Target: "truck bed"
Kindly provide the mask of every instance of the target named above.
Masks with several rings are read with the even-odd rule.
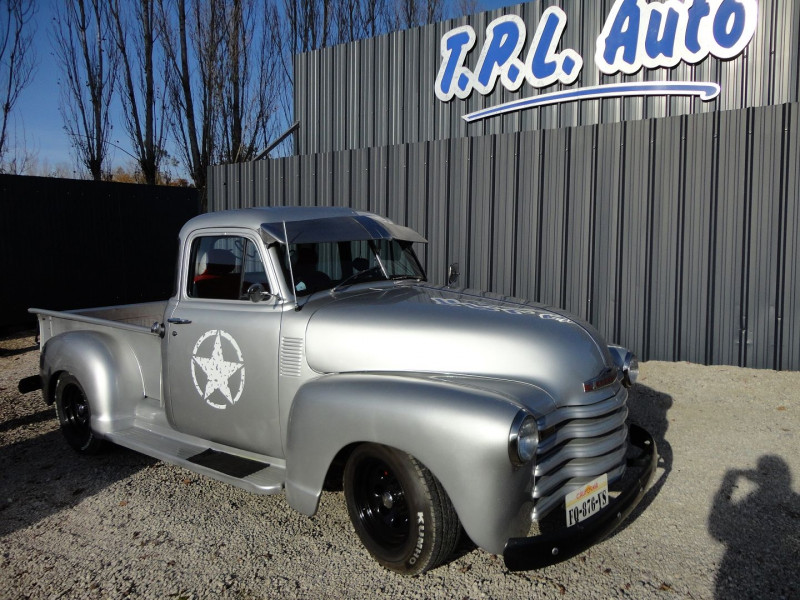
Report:
[[[151,329],[154,323],[162,324],[167,301],[163,301],[66,311],[54,311],[32,308],[28,311],[38,316],[40,333],[40,343],[43,349],[48,340],[59,334],[76,331],[87,331],[96,332],[112,338],[114,342],[128,346],[134,354],[139,363],[147,397],[161,400],[161,335]]]

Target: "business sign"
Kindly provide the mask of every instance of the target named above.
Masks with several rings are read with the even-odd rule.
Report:
[[[710,56],[725,60],[737,57],[750,42],[756,30],[758,6],[756,0],[667,0],[662,3],[643,0],[616,0],[596,41],[594,65],[602,73],[608,75],[634,75],[642,69],[674,68],[681,63],[698,64]],[[499,81],[507,90],[517,92],[526,84],[538,90],[556,84],[568,86],[575,83],[584,68],[585,58],[573,49],[560,49],[562,36],[568,24],[568,16],[561,7],[551,6],[544,11],[525,54],[527,31],[524,21],[514,14],[496,18],[486,27],[486,38],[473,69],[467,65],[468,56],[477,41],[475,31],[468,25],[455,28],[444,34],[440,44],[442,60],[435,83],[435,96],[447,103],[454,98],[465,99],[475,91],[483,95],[491,94]],[[508,102],[465,115],[463,119],[469,122],[528,108],[580,100],[630,96],[696,96],[707,102],[719,96],[720,86],[715,82],[671,81],[665,80],[615,83],[557,91]]]

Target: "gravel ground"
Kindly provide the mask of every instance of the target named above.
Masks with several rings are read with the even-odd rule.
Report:
[[[800,374],[658,362],[645,363],[629,404],[634,417],[655,435],[661,455],[659,471],[641,506],[615,535],[572,560],[534,572],[508,573],[499,557],[465,547],[452,562],[418,578],[403,578],[380,568],[360,545],[349,522],[341,493],[324,493],[318,515],[310,519],[292,511],[282,496],[260,497],[116,446],[96,457],[81,457],[69,448],[59,432],[53,409],[43,403],[40,392],[20,396],[15,386],[20,378],[36,373],[38,356],[32,336],[0,340],[0,598],[477,598],[800,598],[800,525]]]

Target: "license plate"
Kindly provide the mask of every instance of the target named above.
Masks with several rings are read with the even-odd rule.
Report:
[[[609,500],[607,474],[603,474],[583,486],[579,489],[575,490],[567,495],[565,500],[566,512],[566,523],[568,527],[576,524],[597,513],[608,504]]]

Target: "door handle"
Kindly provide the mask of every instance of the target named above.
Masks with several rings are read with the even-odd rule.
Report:
[[[190,324],[192,321],[188,319],[176,318],[169,318],[168,317],[167,322],[171,324]]]

